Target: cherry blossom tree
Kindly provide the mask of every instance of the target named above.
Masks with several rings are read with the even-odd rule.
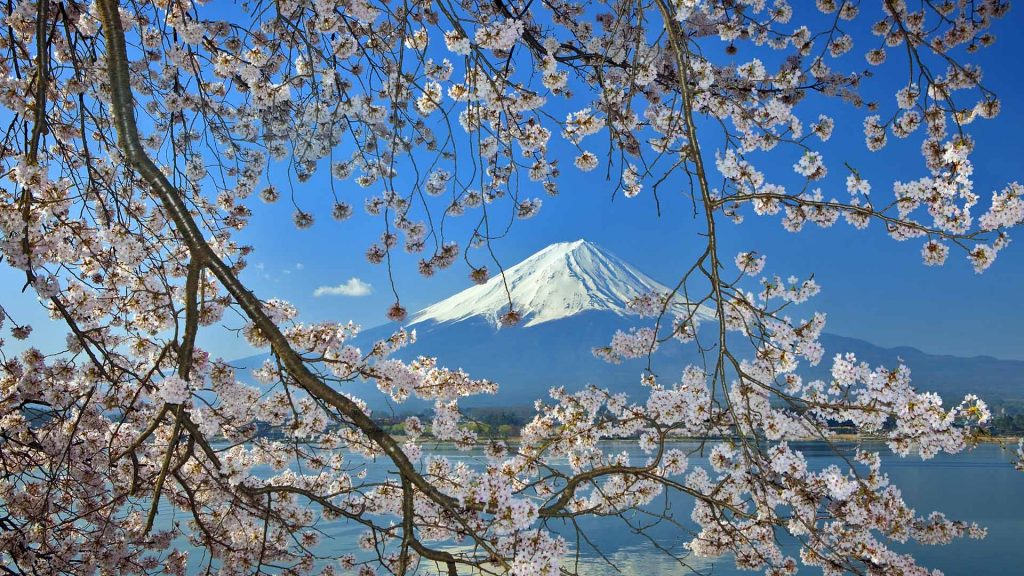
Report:
[[[818,565],[827,574],[927,574],[893,543],[946,543],[984,528],[909,508],[869,450],[817,471],[789,440],[832,440],[829,422],[851,422],[860,432],[880,435],[900,454],[923,458],[966,448],[989,413],[974,395],[950,406],[912,386],[907,366],[871,367],[835,350],[830,381],[804,381],[800,368],[822,362],[824,314],[796,321],[788,313],[819,292],[813,278],[783,280],[754,245],[739,255],[721,253],[718,239],[746,218],[778,218],[785,230],[875,223],[896,240],[919,242],[926,266],[965,256],[979,273],[990,266],[1024,216],[1024,190],[1017,182],[991,193],[973,190],[970,124],[997,116],[1001,108],[972,56],[995,42],[991,27],[1010,9],[1006,0],[819,0],[457,1],[295,0],[228,2],[8,1],[3,13],[0,254],[68,330],[65,343],[39,342],[20,354],[3,353],[0,369],[0,564],[6,574],[186,573],[190,555],[205,558],[201,571],[231,574],[314,572],[558,574],[573,545],[550,524],[641,510],[656,515],[660,495],[683,492],[695,500],[690,544],[667,555],[732,556],[740,567],[780,576]],[[292,201],[296,228],[325,224],[291,190],[305,182],[324,182],[337,221],[350,218],[355,197],[384,228],[364,256],[387,267],[398,249],[422,255],[418,269],[426,277],[463,259],[474,282],[490,275],[479,254],[515,221],[537,214],[543,195],[556,196],[562,169],[604,174],[610,196],[680,194],[692,202],[706,248],[669,294],[650,294],[632,303],[650,322],[594,351],[610,361],[650,356],[661,345],[698,346],[706,361],[679,374],[647,372],[631,396],[556,387],[516,442],[478,441],[459,413],[459,398],[496,391],[498,384],[445,368],[429,357],[403,363],[390,356],[414,336],[401,330],[367,350],[351,345],[359,329],[345,322],[303,323],[289,302],[262,299],[239,279],[254,248],[236,242],[259,201]],[[908,166],[906,181],[884,182],[824,150],[836,121],[818,112],[825,101],[863,118],[863,143],[877,152],[892,138],[920,140],[923,163]],[[204,343],[227,314],[244,318],[243,338],[272,353],[251,387]],[[433,402],[432,422],[409,418],[402,438],[384,432],[362,399],[339,390],[348,381],[370,382],[366,394]],[[367,557],[339,556],[316,546],[323,517],[361,525]],[[477,466],[422,454],[427,424],[432,438],[480,450]],[[872,102],[863,95],[877,68],[901,79],[890,101]],[[704,438],[710,458],[705,467],[671,442],[678,437]],[[31,330],[8,305],[1,316],[12,339],[31,339]],[[370,457],[388,462],[386,480],[369,480],[352,463]],[[613,437],[634,442],[647,455],[638,462],[600,442]],[[785,555],[777,537],[785,532],[799,541],[799,558]],[[165,527],[157,517],[173,507],[191,519]],[[472,223],[461,240],[445,225],[458,218]],[[696,307],[712,309],[716,321],[697,325]],[[839,178],[847,189],[835,199],[823,184]],[[399,323],[407,314],[398,300],[386,314]],[[514,325],[521,315],[511,307],[502,321]],[[780,182],[779,162],[795,172]]]

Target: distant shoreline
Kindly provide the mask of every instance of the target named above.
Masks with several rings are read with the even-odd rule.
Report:
[[[1024,438],[1016,435],[987,435],[978,437],[971,439],[980,443],[993,443],[998,444],[1015,443]],[[882,442],[888,442],[887,438],[883,436],[878,436],[851,434],[835,434],[832,438],[845,442],[868,440]],[[809,439],[810,442],[821,441],[816,439]]]
[[[792,442],[828,444],[828,441],[847,443],[860,442],[867,442],[886,443],[890,440],[883,436],[863,435],[843,433],[844,434],[835,434],[826,440],[820,438],[790,439],[785,441]],[[978,437],[973,439],[977,443],[1006,445],[1015,444],[1024,439],[1022,436],[1008,435]],[[739,439],[737,437],[708,436],[710,437],[671,437],[666,439],[666,444],[681,442],[714,442]],[[510,436],[506,437],[478,438],[476,445],[480,446],[484,445],[489,441],[503,441],[517,444],[522,442],[522,436]],[[420,439],[423,444],[456,446],[455,442],[437,440],[427,436],[421,436]],[[633,438],[609,438],[598,441],[602,443],[633,443],[639,439]],[[409,441],[411,437],[404,435],[392,435],[394,439],[399,442]]]

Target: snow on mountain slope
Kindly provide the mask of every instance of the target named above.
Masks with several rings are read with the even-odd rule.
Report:
[[[525,328],[592,310],[610,311],[620,316],[630,315],[627,303],[638,296],[652,292],[669,293],[670,289],[655,281],[612,254],[585,240],[576,241],[552,244],[505,271],[504,278],[498,274],[482,285],[472,287],[419,311],[410,320],[409,325],[431,322],[440,323],[456,322],[473,317],[483,317],[496,326],[501,315],[508,311],[510,293],[514,309],[523,316]],[[700,318],[711,318],[711,310],[703,306],[697,311]],[[682,299],[677,299],[674,307],[683,312],[687,305]]]

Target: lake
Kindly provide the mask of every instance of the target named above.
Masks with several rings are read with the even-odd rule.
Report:
[[[901,546],[898,551],[914,554],[921,565],[950,575],[969,574],[1003,575],[1024,574],[1024,473],[1014,470],[1015,442],[1004,447],[993,443],[986,443],[960,455],[940,455],[926,462],[914,457],[902,458],[892,455],[882,444],[862,443],[860,447],[881,452],[883,461],[882,469],[901,490],[907,503],[921,516],[935,510],[945,513],[949,518],[977,522],[988,529],[988,536],[982,540],[960,539],[947,546]],[[688,571],[676,561],[658,552],[654,544],[629,529],[622,520],[615,518],[592,518],[580,522],[591,542],[603,552],[605,561],[584,543],[579,549],[581,574],[596,576],[619,574],[642,576],[658,574],[684,574]],[[356,542],[363,529],[350,522],[339,520],[319,524],[325,535],[319,550],[332,554],[359,553]],[[707,559],[688,557],[685,562],[697,573],[721,575],[756,574],[737,570],[730,558]],[[682,544],[691,538],[676,526],[664,524],[646,531],[658,545],[681,554]],[[840,460],[826,445],[818,443],[790,443],[804,452],[812,468],[817,469]],[[678,522],[693,527],[689,517],[693,502],[688,496],[673,494],[669,502],[671,513]],[[453,460],[477,458],[473,455],[444,445],[424,450],[424,455],[442,454]],[[641,459],[635,443],[608,444],[608,450],[633,452]],[[379,476],[386,468],[383,462],[367,462],[370,476]],[[796,544],[790,542],[783,548],[785,553],[798,557]],[[800,574],[822,574],[817,568],[801,567]],[[573,543],[574,530],[567,526],[562,533]],[[690,468],[706,462],[694,455],[690,460]],[[853,452],[858,444],[843,443],[841,449]],[[675,446],[685,450],[696,445],[679,441]],[[170,521],[168,509],[160,524]]]

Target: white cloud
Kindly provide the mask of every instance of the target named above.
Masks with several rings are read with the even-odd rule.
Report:
[[[336,286],[323,286],[316,288],[313,294],[315,297],[326,296],[342,296],[357,297],[369,295],[372,291],[372,285],[358,278],[354,277],[345,282]]]

